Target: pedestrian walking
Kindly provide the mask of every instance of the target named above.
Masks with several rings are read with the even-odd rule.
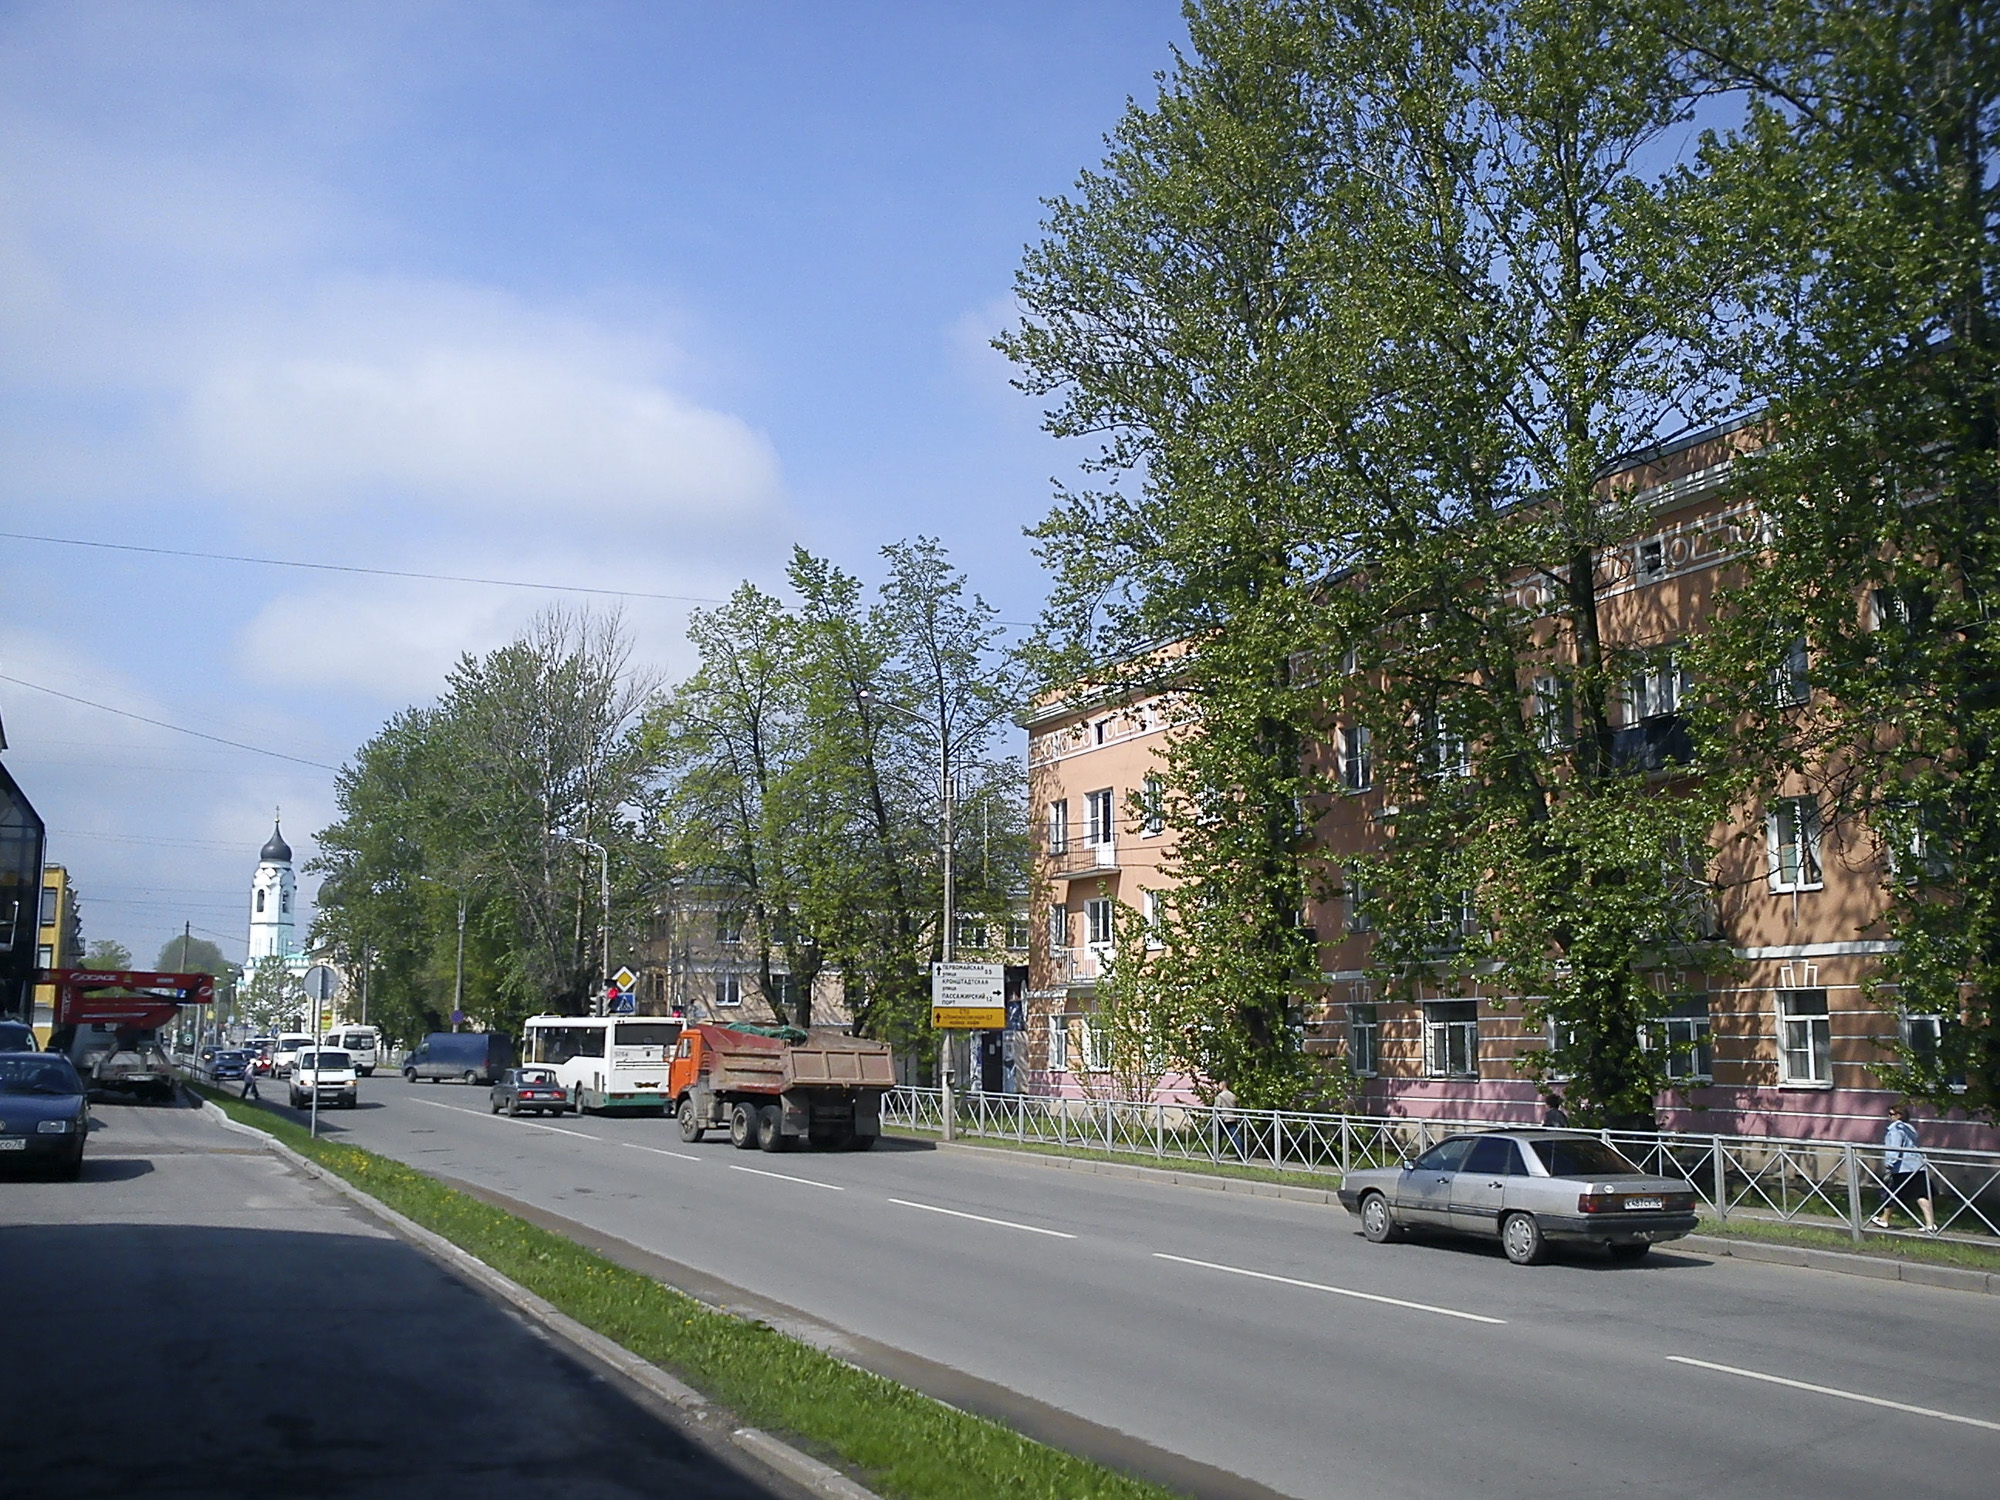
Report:
[[[257,1083],[257,1059],[253,1057],[246,1060],[243,1076],[241,1099],[262,1102]]]
[[[1217,1122],[1235,1154],[1240,1157],[1244,1154],[1240,1120],[1237,1110],[1237,1097],[1225,1081],[1219,1088],[1214,1101]]]
[[[1548,1128],[1567,1129],[1571,1123],[1564,1107],[1562,1095],[1552,1092],[1544,1096],[1545,1105],[1543,1125]]]
[[[1920,1213],[1924,1234],[1936,1235],[1939,1231],[1935,1221],[1932,1190],[1927,1160],[1919,1149],[1919,1136],[1904,1104],[1891,1105],[1884,1135],[1884,1167],[1887,1174],[1885,1193],[1878,1214],[1869,1221],[1875,1228],[1891,1228],[1890,1209],[1897,1205],[1914,1220],[1920,1215],[1909,1207],[1914,1200]]]

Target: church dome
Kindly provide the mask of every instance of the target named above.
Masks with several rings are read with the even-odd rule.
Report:
[[[277,824],[274,821],[274,830],[271,837],[260,851],[260,860],[264,862],[290,863],[293,857],[292,850],[283,838]]]

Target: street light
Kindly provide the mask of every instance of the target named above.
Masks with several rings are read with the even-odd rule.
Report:
[[[905,715],[935,732],[938,740],[942,807],[942,922],[941,945],[942,962],[949,964],[955,961],[955,847],[954,824],[955,803],[951,766],[949,730],[942,713],[935,723],[919,712],[882,698],[871,690],[864,689],[857,695],[862,703]],[[940,1037],[940,1075],[942,1137],[948,1142],[956,1139],[951,1079],[950,1039],[948,1034]]]
[[[597,997],[592,1006],[591,1013],[602,1014],[611,980],[611,956],[609,947],[610,893],[608,870],[608,849],[602,844],[579,836],[565,835],[567,842],[595,851],[600,856],[600,877],[601,911],[600,944],[602,964],[602,975]]]
[[[463,1013],[463,983],[465,930],[467,917],[468,893],[464,885],[453,885],[457,900],[457,944],[454,987],[453,1024],[455,1030]],[[415,878],[429,883],[446,884],[436,878],[420,874]],[[366,1017],[366,971],[364,967],[363,982],[364,1006],[364,1024]],[[464,878],[468,883],[484,877],[476,874]],[[364,966],[366,961],[366,950],[364,946]]]

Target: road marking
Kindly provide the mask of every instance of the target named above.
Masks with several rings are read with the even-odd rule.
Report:
[[[1966,1416],[1846,1390],[1682,1356],[1665,1356],[1670,1362],[1722,1373],[1949,1422],[2000,1432],[2000,1422]]]
[[[523,1128],[537,1129],[601,1143],[605,1139],[586,1133],[515,1118],[503,1122],[500,1116],[438,1101],[418,1099],[412,1102],[443,1109],[473,1118],[487,1119],[497,1123],[506,1123]]]
[[[636,1149],[676,1159],[691,1161],[701,1161],[701,1157],[691,1154],[647,1146],[627,1141],[620,1143],[630,1149]]]
[[[889,1202],[914,1209],[961,1218],[995,1226],[1066,1239],[1076,1239],[1075,1234],[911,1201],[889,1198]]]
[[[728,1169],[835,1191],[845,1191],[843,1187],[836,1185],[777,1172],[733,1164]]]
[[[1504,1325],[1507,1320],[1424,1303],[1297,1279],[1249,1269],[1156,1252],[1154,1258],[1361,1300],[1491,1325]]]

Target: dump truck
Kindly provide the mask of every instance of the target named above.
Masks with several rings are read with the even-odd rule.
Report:
[[[682,1140],[696,1143],[709,1129],[726,1128],[736,1148],[782,1151],[800,1138],[821,1149],[870,1149],[880,1136],[880,1097],[895,1083],[889,1046],[831,1029],[757,1028],[705,1023],[688,1027],[679,1038],[668,1076]]]

